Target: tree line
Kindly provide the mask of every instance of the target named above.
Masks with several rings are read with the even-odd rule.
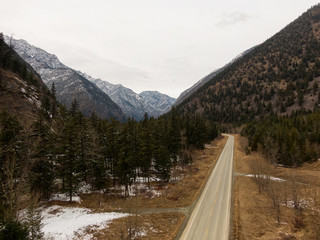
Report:
[[[287,166],[298,166],[305,162],[310,162],[319,159],[320,153],[320,111],[316,110],[312,112],[304,110],[299,110],[301,111],[294,112],[289,116],[278,116],[274,115],[267,118],[264,120],[249,122],[242,131],[242,134],[248,137],[249,141],[249,147],[248,151],[252,150],[253,151],[260,150],[267,154],[274,164],[281,164]]]

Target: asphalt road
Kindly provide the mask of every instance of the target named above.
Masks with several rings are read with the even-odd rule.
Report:
[[[211,174],[199,199],[179,240],[202,240],[206,239],[215,240],[225,240],[229,239],[230,217],[232,186],[233,157],[234,141],[234,137],[226,134],[229,138],[218,160],[214,169]]]

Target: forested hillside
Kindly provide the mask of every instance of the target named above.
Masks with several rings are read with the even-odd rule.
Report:
[[[273,115],[264,120],[256,121],[248,123],[241,133],[249,138],[249,143],[248,154],[251,150],[253,151],[260,150],[264,152],[274,164],[281,164],[287,166],[300,166],[303,162],[307,162],[318,160],[320,153],[320,111],[310,112],[300,111],[294,113],[290,116],[279,116]]]
[[[223,71],[214,77],[205,85],[181,104],[176,107],[179,114],[200,114],[205,116],[214,121],[224,123],[244,123],[249,120],[263,118],[273,113],[280,115],[289,114],[293,111],[303,108],[311,110],[319,107],[320,101],[320,94],[319,90],[320,78],[320,7],[319,5],[312,8],[286,27],[281,31],[229,66]]]

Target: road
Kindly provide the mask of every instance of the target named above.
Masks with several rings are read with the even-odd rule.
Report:
[[[214,169],[211,174],[199,199],[182,234],[180,240],[225,240],[229,239],[230,217],[232,186],[233,157],[234,141],[234,137],[229,135],[224,135],[229,137],[229,138],[218,160]]]

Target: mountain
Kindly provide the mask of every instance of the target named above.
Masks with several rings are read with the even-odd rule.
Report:
[[[144,91],[140,93],[139,96],[143,98],[147,105],[148,106],[150,106],[149,114],[152,116],[158,116],[166,113],[169,112],[174,103],[175,103],[176,99],[164,94],[160,93],[157,91]],[[152,112],[152,109],[154,109],[154,112]]]
[[[5,41],[10,42],[17,53],[37,71],[48,88],[51,88],[53,82],[55,85],[57,99],[63,104],[64,104],[69,108],[73,100],[77,99],[80,109],[85,116],[90,116],[93,110],[100,118],[114,118],[121,121],[125,121],[126,117],[120,107],[110,99],[110,97],[94,84],[82,76],[76,71],[62,64],[56,56],[36,47],[31,45],[24,40],[16,40],[5,36]]]
[[[183,102],[183,101],[189,97],[194,93],[200,88],[203,86],[214,77],[221,72],[230,65],[237,61],[237,60],[241,58],[253,50],[256,47],[253,47],[243,52],[236,57],[231,61],[221,68],[218,69],[212,72],[200,80],[191,87],[182,92],[174,104],[176,106]]]
[[[176,106],[178,113],[183,114],[189,114],[193,115],[198,114],[203,115],[216,122],[229,123],[242,123],[256,119],[260,119],[273,114],[283,115],[290,114],[298,110],[311,110],[318,109],[320,105],[320,94],[319,90],[320,78],[320,5],[316,5],[272,37],[254,48],[254,49],[231,64],[214,76],[211,76],[206,83],[185,100]]]
[[[16,116],[22,127],[29,129],[34,123],[34,122],[38,117],[40,112],[49,119],[53,120],[53,115],[57,116],[59,114],[57,110],[58,104],[35,70],[27,63],[11,48],[5,43],[2,33],[0,35],[0,111],[6,111],[5,117],[12,116]]]
[[[157,117],[169,111],[175,101],[175,99],[164,94],[160,93],[156,91],[149,91],[138,94],[130,89],[125,87],[120,84],[112,84],[106,81],[100,79],[96,79],[84,73],[78,72],[82,76],[94,83],[102,90],[109,95],[112,100],[119,105],[126,115],[133,117],[137,120],[142,120],[145,113],[148,113],[149,116]]]

